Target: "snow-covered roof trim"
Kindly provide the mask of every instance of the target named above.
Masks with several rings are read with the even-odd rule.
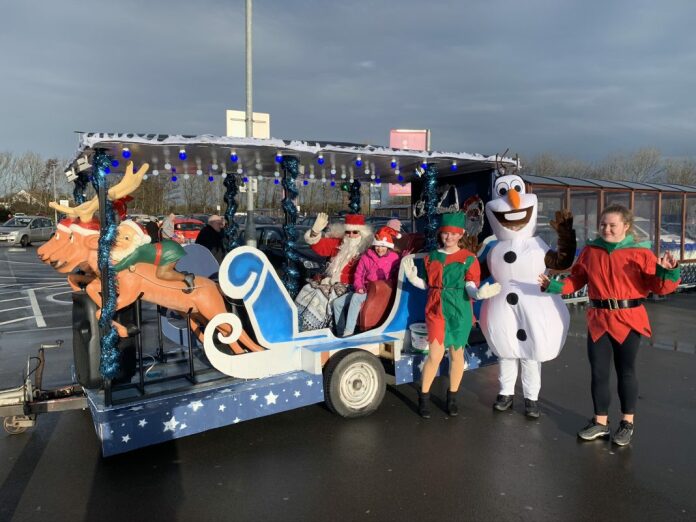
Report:
[[[176,173],[194,173],[201,169],[212,175],[234,172],[239,168],[254,175],[273,177],[277,167],[275,157],[277,153],[299,157],[302,174],[311,172],[318,178],[330,175],[331,168],[362,181],[370,181],[373,175],[382,182],[387,182],[408,181],[423,162],[436,164],[441,173],[450,173],[451,164],[456,163],[457,171],[469,172],[494,169],[496,160],[508,166],[515,165],[515,159],[478,154],[394,149],[379,146],[297,140],[244,138],[203,135],[194,136],[126,133],[80,133],[78,150],[74,160],[85,154],[89,155],[97,148],[107,149],[109,154],[120,159],[123,150],[126,146],[131,154],[131,158],[136,164],[148,162],[151,169],[161,169],[168,163]],[[179,149],[186,149],[186,161],[179,160]],[[229,156],[233,150],[238,156],[238,162],[231,162]],[[354,163],[358,156],[362,158],[364,166],[358,168]],[[317,163],[320,153],[325,160],[322,166]],[[393,160],[399,165],[395,168],[391,166]]]

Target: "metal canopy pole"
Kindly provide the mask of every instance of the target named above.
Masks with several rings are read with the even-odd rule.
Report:
[[[252,79],[253,75],[252,64],[252,0],[246,0],[246,121],[246,137],[253,137],[253,119],[252,96]],[[248,182],[247,185],[247,216],[245,229],[246,245],[254,247],[257,247],[254,219],[254,202],[253,198],[251,173],[248,165],[246,165]]]

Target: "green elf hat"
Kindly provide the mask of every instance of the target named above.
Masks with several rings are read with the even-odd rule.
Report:
[[[457,212],[453,213],[448,213],[442,215],[441,225],[438,232],[449,232],[453,233],[464,234],[465,230],[466,220],[466,215],[461,212]]]

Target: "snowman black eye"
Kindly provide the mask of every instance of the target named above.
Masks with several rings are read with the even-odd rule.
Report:
[[[522,187],[518,185],[515,185],[513,188],[518,192],[522,192]]]
[[[508,190],[506,187],[499,187],[498,191],[498,195],[503,196],[507,194]]]

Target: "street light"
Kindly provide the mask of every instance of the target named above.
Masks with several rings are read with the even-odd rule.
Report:
[[[252,97],[252,0],[246,0],[246,121],[246,137],[253,137],[253,120]],[[252,183],[249,183],[247,190],[247,216],[245,229],[246,245],[256,247],[257,245],[254,218],[254,204],[252,188]]]

